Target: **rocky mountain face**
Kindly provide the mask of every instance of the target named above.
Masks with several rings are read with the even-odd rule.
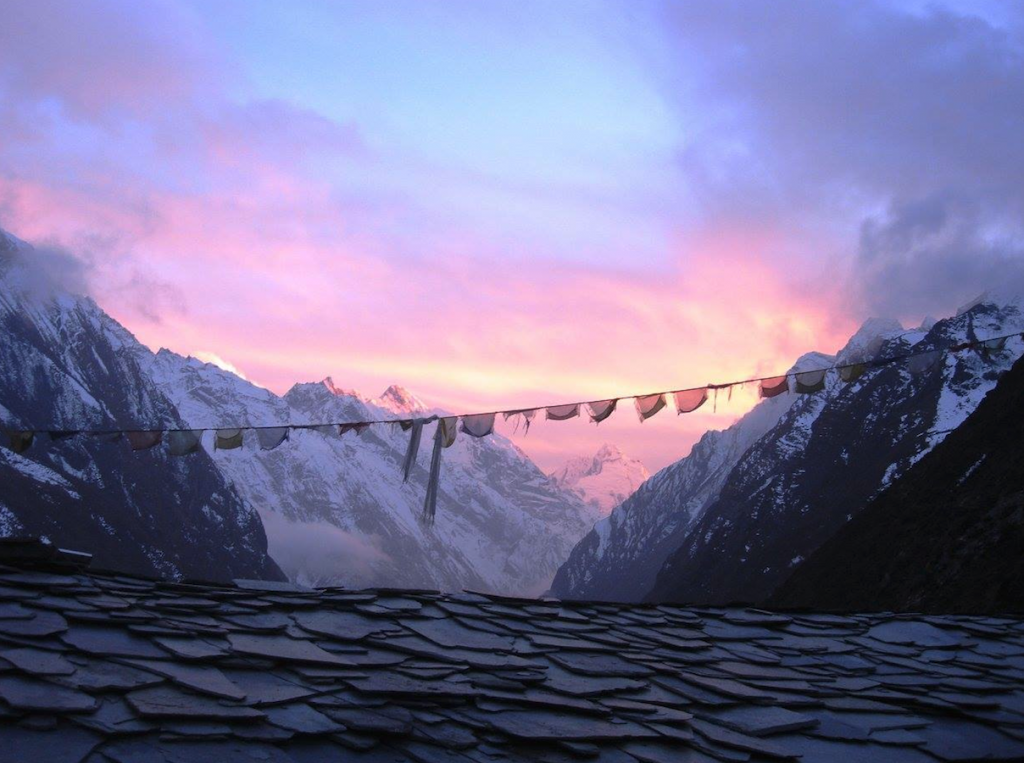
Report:
[[[296,431],[277,449],[264,452],[250,436],[241,449],[213,452],[210,432],[200,453],[171,458],[163,446],[132,453],[125,442],[109,444],[87,436],[37,444],[22,456],[0,448],[0,535],[37,534],[95,553],[99,564],[152,574],[209,578],[283,576],[267,555],[267,542],[290,576],[305,583],[479,590],[527,596],[545,591],[557,566],[596,520],[598,511],[556,484],[508,439],[497,435],[477,440],[463,434],[444,454],[436,523],[429,528],[420,521],[434,425],[426,426],[418,460],[408,483],[402,483],[401,466],[409,436],[396,425],[377,425],[360,435]],[[213,428],[227,424],[266,425],[373,419],[396,419],[431,414],[413,394],[395,385],[375,399],[338,388],[331,380],[297,385],[281,397],[218,367],[163,350],[154,354],[91,301],[41,281],[32,270],[30,247],[4,235],[0,312],[5,340],[0,347],[0,413],[7,428],[160,427]]]
[[[1024,612],[1024,452],[1019,445],[1024,441],[1024,360],[1018,360],[961,426],[898,479],[800,565],[770,600],[772,606],[839,610],[986,613]]]
[[[855,382],[844,384],[835,373],[828,374],[824,392],[797,396],[776,423],[744,452],[713,501],[666,560],[647,599],[710,603],[764,601],[792,572],[876,496],[934,448],[965,420],[1024,350],[1024,342],[1014,337],[1000,350],[982,354],[973,350],[938,354],[936,366],[911,373],[913,366],[905,362],[871,369]],[[1024,321],[1019,305],[983,301],[966,312],[923,329],[886,337],[870,349],[878,358],[945,348],[961,343],[1022,330]],[[857,338],[838,355],[839,364],[857,360],[865,350]]]
[[[225,580],[235,578],[285,579],[267,553],[267,540],[258,514],[239,496],[205,452],[189,458],[170,458],[162,448],[132,453],[125,441],[107,442],[85,435],[52,441],[42,433],[28,450],[20,454],[0,448],[0,536],[29,535],[46,537],[56,544],[92,552],[97,566],[162,577]],[[125,426],[174,426],[182,421],[174,405],[150,378],[139,358],[141,344],[90,300],[66,293],[44,277],[31,247],[0,231],[0,422],[5,430]]]
[[[626,456],[617,446],[605,443],[593,457],[581,456],[568,461],[562,468],[551,474],[552,479],[562,488],[573,492],[604,517],[636,491],[650,475],[643,463],[637,459]]]
[[[418,460],[408,483],[402,481],[401,467],[410,435],[395,425],[376,425],[360,435],[299,431],[276,450],[263,451],[250,441],[242,449],[215,454],[218,467],[261,514],[268,529],[271,552],[293,578],[307,583],[459,590],[465,588],[508,594],[533,595],[545,591],[558,565],[596,520],[596,510],[554,483],[512,442],[498,434],[478,440],[461,433],[453,446],[444,451],[436,523],[428,527],[420,521],[435,424],[426,425]],[[201,427],[220,421],[236,421],[250,426],[354,420],[404,418],[435,413],[407,391],[394,385],[377,399],[337,388],[331,379],[297,385],[280,397],[217,367],[161,349],[151,360],[149,371],[192,426]]]
[[[560,598],[624,601],[639,601],[651,588],[664,561],[682,542],[690,528],[717,497],[728,475],[750,445],[771,428],[792,404],[793,397],[783,396],[763,401],[725,431],[708,431],[694,446],[688,456],[660,471],[643,483],[637,491],[596,524],[574,549],[556,574],[551,591]],[[821,361],[816,353],[800,359],[794,369],[812,368]]]

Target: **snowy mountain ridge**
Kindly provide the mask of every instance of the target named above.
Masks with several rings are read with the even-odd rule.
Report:
[[[909,331],[883,335],[875,356],[881,358],[935,351],[933,366],[902,362],[869,369],[857,380],[844,384],[836,374],[828,374],[823,392],[798,397],[773,428],[748,448],[730,474],[718,496],[666,560],[647,598],[712,603],[731,601],[763,601],[787,578],[791,571],[868,504],[872,498],[921,459],[969,416],[1024,350],[1024,341],[1014,336],[1000,348],[948,351],[952,346],[1024,330],[1024,317],[1019,299],[995,303],[986,299],[960,315]],[[859,351],[855,337],[839,354],[840,362]]]
[[[144,573],[211,578],[281,576],[266,553],[267,543],[293,579],[308,583],[459,590],[469,588],[523,596],[542,592],[571,547],[592,526],[597,514],[574,494],[562,490],[510,441],[497,435],[479,440],[463,435],[444,454],[436,523],[429,528],[420,521],[434,425],[428,425],[410,482],[402,482],[401,465],[410,436],[396,425],[377,425],[360,435],[330,436],[314,430],[296,430],[274,451],[262,451],[251,436],[240,450],[212,451],[213,432],[206,432],[202,453],[172,458],[164,447],[132,453],[125,442],[105,443],[83,435],[50,444],[44,433],[26,455],[0,449],[0,532],[43,534],[99,554],[114,565]],[[0,314],[6,340],[0,348],[0,422],[10,428],[131,428],[251,426],[396,419],[433,411],[406,389],[394,384],[374,399],[342,388],[331,379],[297,384],[280,396],[216,365],[162,349],[154,354],[87,297],[74,295],[42,268],[43,253],[0,232]]]
[[[240,450],[217,454],[217,463],[243,496],[259,511],[267,527],[271,553],[294,579],[309,583],[422,588],[487,590],[506,594],[533,595],[545,590],[558,565],[597,518],[596,511],[546,477],[520,449],[500,434],[478,440],[461,434],[453,447],[444,452],[437,522],[428,528],[420,521],[434,425],[428,423],[410,482],[402,483],[401,466],[410,435],[397,426],[377,425],[361,434],[326,435],[316,431],[293,431],[288,442],[272,451],[262,451],[251,441]],[[412,413],[437,413],[405,389],[393,384],[377,399],[339,388],[332,379],[295,385],[281,397],[214,365],[161,350],[150,359],[150,374],[175,402],[188,424],[200,428],[221,420],[251,426],[407,418]]]
[[[648,595],[663,569],[666,582],[683,576],[693,585],[680,594],[665,582],[658,592],[686,601],[719,600],[716,580],[734,579],[727,591],[741,598],[756,569],[777,568],[784,553],[786,565],[807,554],[786,545],[784,533],[809,532],[814,539],[834,526],[829,511],[817,510],[848,479],[848,497],[839,501],[845,508],[839,521],[913,464],[970,413],[1020,351],[1020,340],[1012,340],[1002,352],[984,359],[975,352],[947,357],[941,374],[911,375],[903,364],[869,371],[862,379],[847,386],[830,372],[825,391],[810,395],[790,394],[763,400],[729,429],[707,432],[686,457],[658,472],[579,543],[556,576],[551,592],[564,598],[638,600]],[[930,319],[910,331],[894,320],[869,319],[834,357],[811,352],[801,357],[790,372],[948,346],[972,338],[996,336],[1024,328],[1019,302],[1000,294],[1000,299],[984,298],[959,317],[936,322]],[[752,524],[774,539],[772,564],[758,567],[757,543],[736,529]],[[823,525],[811,531],[791,527],[788,506],[799,515],[822,517]],[[835,460],[818,463],[812,454],[827,448]],[[812,497],[797,496],[814,484],[819,492]],[[841,427],[830,422],[844,410]],[[733,538],[728,546],[715,542],[727,536]],[[781,528],[778,534],[769,529],[773,521]],[[738,576],[731,566],[749,570]]]
[[[601,517],[607,516],[613,509],[637,490],[651,474],[640,460],[626,456],[617,446],[605,443],[593,457],[580,456],[570,460],[561,468],[550,475],[555,482],[564,489],[574,492],[585,502],[596,509]]]
[[[54,441],[39,431],[31,448],[21,453],[0,448],[0,534],[41,536],[95,554],[97,565],[151,575],[223,580],[237,577],[282,579],[282,573],[266,554],[266,538],[259,517],[222,476],[207,453],[188,459],[171,459],[163,449],[130,454],[125,441],[107,442],[84,435]],[[0,393],[0,425],[5,429],[60,429],[88,426],[102,428],[121,421],[170,426],[180,425],[179,412],[141,368],[136,339],[88,299],[67,293],[40,268],[31,247],[0,230]]]

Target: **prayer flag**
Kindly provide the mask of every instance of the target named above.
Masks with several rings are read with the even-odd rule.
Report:
[[[784,375],[762,380],[760,383],[759,394],[762,399],[771,398],[789,392],[788,377]]]
[[[591,402],[586,404],[591,421],[595,423],[599,423],[605,420],[615,411],[618,400],[616,399]]]
[[[483,437],[493,433],[495,418],[495,413],[462,416],[462,426],[461,431],[473,437]]]
[[[537,413],[537,409],[523,409],[503,412],[503,418],[507,421],[514,416],[520,416],[524,425],[524,435],[528,433],[531,424]],[[519,422],[517,421],[513,432],[517,432],[518,428]]]
[[[163,433],[160,431],[130,431],[125,434],[133,451],[138,451],[151,448],[161,442]]]
[[[262,450],[273,450],[290,437],[288,427],[270,427],[268,428],[261,428],[256,430],[258,443]]]
[[[242,430],[238,428],[217,429],[214,442],[214,450],[228,450],[240,448],[243,442],[243,437]]]
[[[677,410],[677,415],[692,412],[701,407],[707,401],[707,388],[684,390],[673,393],[675,403]]]
[[[637,413],[641,422],[654,416],[666,406],[666,398],[664,393],[652,395],[642,396],[634,398]]]
[[[20,454],[28,450],[34,442],[34,433],[30,431],[9,430],[5,430],[9,449],[16,453]]]
[[[845,383],[852,383],[861,377],[865,372],[867,367],[865,363],[861,362],[845,365],[838,368],[840,379]]]
[[[562,421],[571,419],[578,416],[580,407],[578,403],[548,407],[546,410],[546,418],[550,420]]]
[[[802,394],[814,393],[823,390],[825,386],[825,381],[826,371],[823,369],[802,372],[795,374],[796,388],[796,392]]]
[[[942,353],[939,349],[921,353],[910,356],[908,360],[907,367],[910,373],[915,374],[922,374],[934,368],[942,357]]]
[[[198,452],[200,446],[202,430],[181,430],[167,432],[167,442],[170,455],[175,456],[182,456]]]

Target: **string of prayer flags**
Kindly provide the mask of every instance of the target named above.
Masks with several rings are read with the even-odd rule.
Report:
[[[678,391],[673,394],[674,400],[677,411],[677,415],[695,411],[703,405],[707,400],[707,388]]]
[[[641,423],[655,415],[666,406],[666,397],[664,393],[659,394],[635,397],[635,407]]]
[[[228,450],[240,448],[243,442],[242,428],[227,428],[216,430],[214,441],[214,446],[215,450]]]
[[[802,372],[795,374],[796,392],[802,394],[816,393],[824,389],[826,371],[822,369]]]
[[[198,452],[201,442],[202,430],[181,430],[168,432],[167,439],[168,449],[171,456],[183,456]]]
[[[520,420],[524,423],[524,436],[528,433],[531,423],[538,413],[537,409],[523,409],[503,412],[504,421],[508,421],[511,417],[519,417],[514,426],[513,433],[517,432]]]
[[[590,402],[586,404],[589,417],[593,423],[599,423],[605,420],[615,411],[618,399],[611,399],[609,400]]]
[[[856,359],[841,366],[789,373],[772,377],[707,385],[701,388],[632,396],[641,423],[667,406],[671,394],[678,414],[693,412],[705,404],[712,393],[716,404],[719,390],[726,389],[731,399],[733,386],[758,382],[760,398],[772,398],[790,391],[790,377],[794,378],[794,390],[802,395],[824,390],[828,370],[836,370],[844,383],[859,380],[868,370],[906,361],[910,373],[919,374],[931,370],[943,360],[944,354],[972,348],[987,358],[1004,350],[1009,338],[1024,338],[1024,331],[980,340],[972,340],[923,352],[910,352],[886,358],[879,357],[885,345],[881,338],[874,339]],[[244,432],[255,432],[260,450],[273,450],[289,439],[293,429],[310,429],[331,437],[342,436],[351,431],[363,436],[373,424],[388,424],[412,432],[403,467],[403,479],[407,479],[417,458],[424,425],[437,419],[432,416],[416,419],[389,419],[334,423],[315,423],[199,430],[155,429],[39,429],[48,442],[57,442],[78,436],[92,438],[93,442],[114,443],[126,438],[132,451],[148,449],[166,441],[170,455],[185,455],[201,451],[203,433],[212,431],[214,451],[242,448]],[[454,443],[458,428],[471,437],[485,437],[494,433],[496,413],[444,417],[438,421],[423,518],[432,523],[436,507],[441,451]],[[598,423],[607,419],[617,408],[620,398],[504,411],[500,411],[505,420],[516,419],[516,432],[521,421],[526,433],[541,410],[547,420],[564,421],[578,417],[584,407],[591,422]],[[0,426],[0,443],[17,453],[24,453],[34,443],[35,431],[13,430]]]
[[[442,449],[450,447],[454,444],[457,436],[457,417],[439,418],[435,434],[423,511],[423,521],[429,525],[433,525],[436,515],[436,506],[439,484]]]
[[[471,436],[479,438],[487,436],[493,433],[495,421],[495,413],[468,415],[461,418],[462,426],[461,431]]]
[[[774,398],[789,391],[788,376],[783,375],[761,380],[759,387],[759,394],[762,399]]]
[[[910,357],[907,364],[907,368],[910,373],[915,375],[924,373],[934,368],[940,360],[942,356],[942,350],[933,350],[914,355]]]
[[[162,441],[163,431],[130,431],[125,433],[127,439],[132,450],[135,451],[145,450],[153,447]]]
[[[289,429],[286,427],[270,427],[257,429],[257,438],[259,446],[262,450],[268,451],[276,448],[283,442],[289,438]]]
[[[575,403],[564,405],[547,407],[546,412],[546,419],[550,420],[561,421],[572,419],[579,415],[580,407],[580,403]]]

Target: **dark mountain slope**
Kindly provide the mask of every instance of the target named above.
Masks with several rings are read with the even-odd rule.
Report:
[[[151,575],[205,579],[262,578],[283,579],[283,574],[266,553],[267,543],[260,518],[227,483],[205,452],[174,459],[162,447],[131,453],[126,442],[103,442],[85,435],[54,441],[40,433],[30,449],[20,454],[0,448],[0,536],[44,536],[56,544],[90,551],[99,566]],[[68,294],[42,279],[32,248],[0,232],[0,425],[4,430],[168,426],[182,425],[177,410],[142,370],[139,357],[149,351],[89,299]]]
[[[1024,350],[1021,338],[1013,338],[1001,350],[984,357],[975,352],[942,353],[934,366],[911,373],[912,365],[902,363],[873,368],[852,384],[843,384],[834,373],[828,374],[825,391],[799,396],[774,427],[748,449],[728,477],[718,497],[662,567],[647,600],[719,604],[739,601],[760,602],[768,598],[793,570],[879,494],[965,420]],[[943,350],[962,342],[1020,331],[1023,317],[1018,305],[983,301],[968,311],[922,330],[887,339],[871,353],[876,357],[892,357],[909,352]],[[852,347],[840,353],[839,362],[851,361]]]
[[[797,568],[771,601],[777,606],[826,609],[988,613],[1024,611],[1024,360],[1018,361],[961,426]]]

